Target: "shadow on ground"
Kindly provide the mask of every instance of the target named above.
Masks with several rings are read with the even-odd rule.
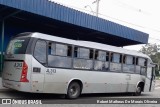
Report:
[[[12,90],[3,92],[3,94],[4,92],[6,96],[9,96],[9,98],[15,98],[30,99],[40,99],[45,100],[49,99],[47,100],[52,99],[58,99],[56,100],[61,99],[65,99],[65,95],[53,94],[37,93],[30,93],[22,92]],[[122,98],[120,97],[125,98],[132,98],[136,96],[134,96],[130,93],[102,93],[100,94],[84,94],[79,97],[79,99],[87,99],[102,98]],[[140,96],[148,96],[148,94],[143,94]]]

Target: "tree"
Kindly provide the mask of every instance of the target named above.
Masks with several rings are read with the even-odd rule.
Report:
[[[160,64],[160,54],[159,49],[160,51],[160,45],[154,44],[146,44],[144,47],[143,45],[141,50],[140,48],[140,52],[141,52],[148,55],[149,57],[150,55],[150,59],[151,58],[153,62],[158,64],[158,67],[156,68],[159,68]],[[156,75],[159,75],[159,70],[160,69],[156,69]]]
[[[160,46],[156,44],[149,44],[151,43],[147,44],[144,46],[143,45],[141,50],[140,48],[140,52],[141,52],[148,55],[148,56],[153,55],[154,55],[160,50]]]

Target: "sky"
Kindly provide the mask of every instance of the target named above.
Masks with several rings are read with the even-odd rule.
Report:
[[[158,0],[100,0],[99,5],[99,13],[98,17],[104,18],[104,19],[112,21],[125,26],[130,27],[135,29],[149,34],[149,41],[147,42],[154,44],[160,44],[160,5],[159,7],[160,1]],[[97,1],[95,0],[50,0],[48,1],[53,1],[75,9],[80,11],[88,13],[92,15],[96,15],[96,8],[97,4],[95,3],[93,4],[94,1]],[[132,45],[134,46],[129,46],[123,48],[134,50],[140,50],[143,45]]]

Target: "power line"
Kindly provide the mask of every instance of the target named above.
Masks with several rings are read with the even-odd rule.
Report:
[[[100,13],[97,14],[101,15],[101,18],[105,19],[104,18],[105,17],[106,18],[110,18],[118,21],[123,22],[127,24],[139,27],[145,29],[149,29],[153,31],[158,32],[160,33],[160,30],[155,29],[153,28],[145,27],[141,25],[136,24],[122,20],[111,16]],[[79,11],[84,12],[91,15],[93,15],[93,13],[94,11],[89,11],[85,9],[79,8],[72,5],[67,5],[59,2],[55,2],[61,5],[66,6],[70,8],[72,8]],[[131,8],[138,10],[139,9],[132,6],[122,2],[118,0],[118,2],[122,3],[120,4],[126,5]],[[52,1],[51,0],[49,1],[54,2],[56,1]],[[110,19],[106,19],[104,20],[109,20]],[[90,13],[92,12],[92,14]],[[103,17],[102,16],[105,16]]]
[[[137,11],[144,14],[148,14],[149,13],[145,11],[140,8],[135,7],[135,6],[125,3],[120,0],[116,0],[118,3],[122,5],[123,6],[118,5],[121,7],[131,9],[129,10]]]

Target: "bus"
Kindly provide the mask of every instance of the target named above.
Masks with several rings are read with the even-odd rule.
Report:
[[[18,35],[11,39],[9,43],[5,53],[4,66],[3,70],[2,77],[3,86],[12,89],[24,92],[35,93],[45,93],[62,94],[66,95],[66,98],[73,99],[78,98],[81,94],[92,93],[132,93],[135,95],[141,95],[141,92],[150,92],[154,90],[155,84],[155,65],[152,61],[151,58],[144,54],[139,52],[128,50],[122,48],[99,43],[91,42],[87,41],[73,40],[35,32],[25,32]]]

